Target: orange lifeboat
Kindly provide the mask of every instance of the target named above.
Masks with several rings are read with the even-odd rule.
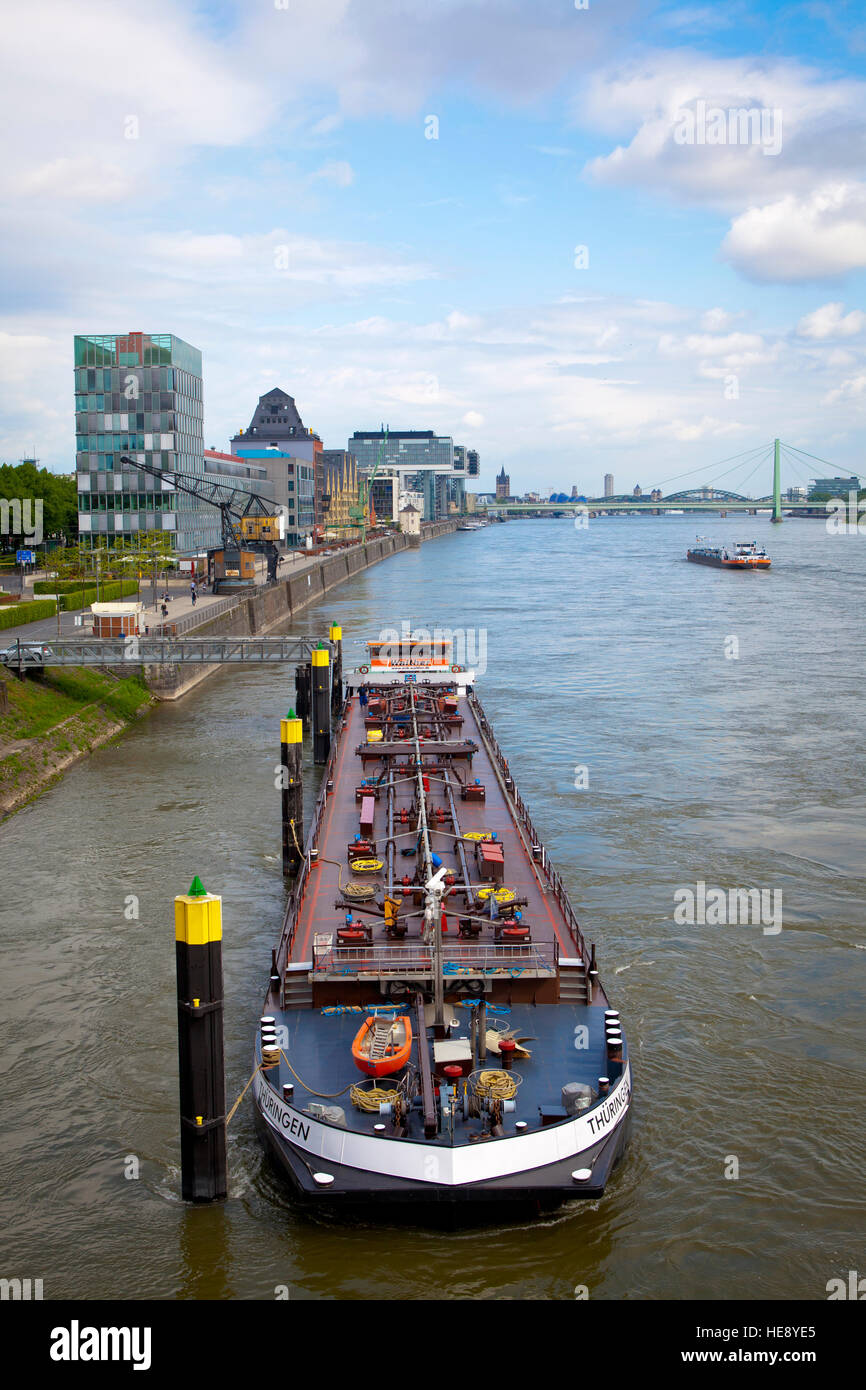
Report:
[[[412,1034],[411,1023],[408,1016],[389,1017],[369,1016],[365,1020],[352,1042],[352,1056],[357,1067],[368,1076],[376,1077],[387,1076],[399,1070],[408,1063],[412,1045]]]

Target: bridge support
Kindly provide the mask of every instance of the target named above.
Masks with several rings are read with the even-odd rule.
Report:
[[[780,523],[783,519],[781,505],[780,466],[780,442],[778,438],[774,440],[774,474],[772,523]]]

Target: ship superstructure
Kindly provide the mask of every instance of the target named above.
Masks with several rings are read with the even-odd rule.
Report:
[[[757,569],[769,569],[771,562],[764,547],[759,547],[757,542],[734,542],[721,545],[715,545],[698,536],[695,544],[687,552],[687,559],[693,562],[721,568],[745,571]]]

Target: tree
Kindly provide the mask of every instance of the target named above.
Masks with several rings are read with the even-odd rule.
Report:
[[[77,537],[77,490],[75,477],[56,474],[37,467],[34,461],[26,461],[16,465],[0,464],[0,498],[42,503],[42,519],[41,528],[45,538]],[[16,549],[20,543],[20,533],[18,540],[13,536],[2,537],[3,549]]]

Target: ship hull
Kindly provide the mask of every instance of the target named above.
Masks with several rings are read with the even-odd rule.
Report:
[[[256,1090],[256,1123],[260,1134],[281,1175],[288,1178],[295,1197],[319,1205],[374,1207],[385,1202],[439,1210],[449,1205],[465,1211],[498,1203],[512,1208],[524,1202],[550,1210],[569,1200],[601,1198],[612,1174],[627,1149],[631,1130],[630,1075],[625,1076],[626,1098],[606,1134],[563,1155],[561,1149],[570,1147],[568,1137],[551,1129],[546,1133],[550,1151],[560,1150],[560,1155],[536,1166],[525,1167],[526,1159],[508,1150],[509,1146],[526,1146],[526,1139],[490,1139],[485,1146],[500,1147],[502,1155],[496,1175],[462,1183],[443,1183],[381,1169],[377,1171],[316,1153],[309,1142],[319,1143],[321,1127],[297,1110],[276,1107]],[[419,1175],[447,1152],[432,1145],[416,1144]],[[345,1156],[352,1137],[329,1126],[328,1138]],[[286,1124],[300,1130],[295,1143],[286,1137]],[[578,1182],[572,1174],[585,1169],[592,1175]],[[405,1141],[373,1140],[378,1145],[398,1144],[403,1149]],[[324,1187],[313,1175],[324,1173],[331,1181]]]

